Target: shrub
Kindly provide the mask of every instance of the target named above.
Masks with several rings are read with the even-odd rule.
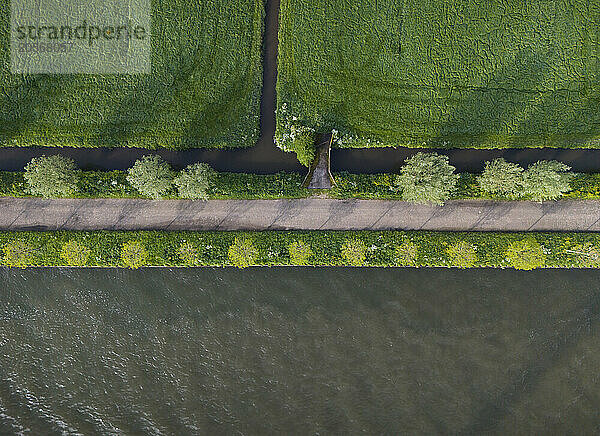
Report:
[[[196,266],[200,264],[200,257],[197,248],[190,243],[186,242],[181,244],[178,250],[178,254],[180,259],[184,265],[189,266]]]
[[[290,263],[293,265],[309,265],[309,259],[313,254],[311,249],[309,245],[302,241],[296,241],[288,245],[288,249],[290,258]]]
[[[534,238],[526,238],[522,240],[511,242],[506,252],[506,256],[511,265],[516,269],[526,270],[530,270],[543,267],[545,265],[546,257],[544,253],[543,248]]]
[[[4,245],[3,249],[4,255],[3,260],[3,264],[9,267],[25,268],[33,264],[34,250],[32,246],[26,242],[19,240],[14,240]]]
[[[511,198],[516,198],[522,193],[523,177],[523,168],[517,164],[509,162],[502,158],[499,158],[485,163],[485,167],[481,175],[477,176],[477,182],[481,190],[487,193],[494,194],[500,194],[505,195]]]
[[[600,249],[596,246],[590,243],[586,243],[577,245],[570,250],[565,250],[568,254],[576,256],[577,261],[576,266],[583,268],[600,268]]]
[[[439,155],[435,153],[427,153],[419,152],[406,160],[404,166],[401,168],[400,175],[396,176],[396,184],[402,192],[402,200],[418,203],[430,203],[441,205],[452,196],[455,191],[459,175],[454,173],[455,168],[448,163],[448,157]]]
[[[157,155],[147,155],[136,161],[133,167],[128,170],[127,181],[138,191],[145,196],[156,199],[164,197],[172,187],[175,174],[167,163],[162,158]]]
[[[285,102],[277,111],[277,127],[275,137],[275,141],[278,147],[287,152],[295,152],[300,163],[308,168],[316,156],[315,141],[315,130],[300,123],[297,117],[293,116],[289,111]]]
[[[446,251],[449,258],[450,258],[451,264],[453,266],[461,268],[469,268],[474,266],[477,260],[476,252],[475,247],[471,244],[464,241],[460,241],[450,246]]]
[[[70,240],[69,242],[65,243],[62,247],[60,255],[63,260],[70,266],[83,266],[87,264],[90,254],[90,250],[86,246],[79,242],[75,240]]]
[[[250,239],[241,239],[236,237],[233,244],[229,248],[228,253],[228,257],[232,265],[239,268],[245,268],[256,264],[259,255],[258,250]]]
[[[27,183],[29,192],[33,195],[39,195],[46,198],[65,197],[69,196],[76,192],[77,188],[77,169],[73,160],[59,155],[46,156],[42,155],[31,160],[25,167],[24,177]]]
[[[207,163],[197,163],[188,166],[175,178],[174,183],[177,187],[179,196],[188,199],[194,199],[207,200],[209,196],[209,192],[215,176],[215,172]]]
[[[342,245],[341,250],[342,258],[346,261],[348,265],[355,266],[361,266],[365,265],[366,261],[366,246],[362,240],[356,239],[349,239]]]
[[[523,187],[524,193],[534,201],[540,201],[559,198],[564,193],[570,190],[570,184],[573,174],[569,173],[570,167],[558,161],[547,161],[543,160],[530,165],[524,173],[523,182]]]
[[[394,264],[398,266],[417,266],[417,262],[418,248],[413,242],[408,241],[400,245],[395,247],[394,252]]]
[[[127,267],[132,269],[136,269],[147,264],[148,253],[140,240],[132,240],[123,244],[121,252],[121,257],[123,264]]]
[[[309,130],[305,130],[298,134],[294,140],[291,145],[291,149],[296,152],[298,161],[305,167],[310,167],[316,156],[315,139],[315,135],[313,131]]]

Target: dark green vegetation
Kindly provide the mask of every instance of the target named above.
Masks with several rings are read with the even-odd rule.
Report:
[[[91,198],[149,198],[218,199],[222,198],[243,199],[265,199],[306,197],[319,192],[300,187],[302,176],[296,173],[281,173],[269,175],[230,173],[217,173],[206,163],[195,163],[178,172],[157,155],[147,155],[138,160],[126,173],[121,171],[102,172],[77,170],[72,160],[58,155],[35,157],[26,167],[24,173],[0,172],[0,196],[21,196],[35,195],[47,198],[64,197]],[[341,198],[380,198],[399,199],[416,203],[428,203],[442,205],[446,200],[460,198],[524,199],[538,201],[558,199],[571,191],[573,179],[575,191],[570,193],[569,198],[597,198],[600,194],[597,174],[572,174],[568,166],[556,161],[537,161],[525,170],[518,165],[498,159],[486,163],[483,173],[478,176],[471,174],[454,174],[455,167],[449,165],[447,156],[420,152],[405,161],[398,174],[359,175],[343,173],[335,174],[340,183],[328,194]]]
[[[317,192],[300,187],[304,176],[297,173],[281,173],[266,175],[218,172],[214,174],[213,183],[209,190],[209,199],[267,199],[307,197]],[[392,199],[401,200],[402,196],[395,186],[395,174],[365,174],[335,173],[334,177],[337,184],[332,190],[328,191],[328,196],[336,198]],[[79,198],[145,198],[127,182],[125,171],[77,171],[77,191],[72,197]],[[600,174],[580,174],[575,174],[570,183],[573,190],[564,194],[561,198],[578,199],[600,199]],[[495,193],[493,194],[482,191],[476,181],[477,174],[461,173],[452,199],[484,199],[509,200],[514,198]],[[27,192],[26,184],[22,172],[0,172],[0,196],[9,197],[27,197],[32,195]],[[176,191],[172,190],[166,198],[178,198]]]
[[[70,266],[84,259],[87,266],[114,266],[136,268],[146,265],[155,266],[232,266],[245,267],[254,265],[373,266],[480,267],[532,269],[546,267],[600,267],[600,233],[504,233],[392,231],[337,231],[201,232],[166,232],[150,231],[128,232],[75,232],[60,231],[56,232],[0,232],[1,263],[8,266]],[[300,245],[302,254],[298,255]]]
[[[264,175],[237,173],[224,173],[214,173],[208,193],[209,199],[262,199],[295,198],[307,197],[311,194],[310,190],[300,187],[304,176],[297,173],[283,173]],[[77,173],[77,191],[73,194],[73,198],[148,198],[143,196],[128,183],[126,171],[79,171]],[[11,197],[30,197],[22,172],[0,172],[0,196]],[[164,198],[180,198],[177,194],[176,188],[172,187]]]
[[[134,146],[147,148],[236,147],[253,145],[258,134],[259,104],[262,71],[261,58],[263,2],[259,0],[236,0],[227,2],[208,0],[192,4],[183,0],[152,1],[152,75],[10,75],[8,38],[10,11],[10,2],[2,2],[0,8],[0,146],[40,146],[115,147]]]
[[[364,174],[338,173],[334,176],[337,185],[328,193],[330,197],[341,198],[380,199],[402,200],[402,193],[398,189],[396,182],[397,175],[388,173],[382,174]],[[450,199],[480,199],[503,200],[514,200],[515,196],[499,193],[492,193],[484,191],[477,182],[478,175],[471,173],[460,173],[456,188]],[[571,190],[562,194],[559,198],[566,199],[600,199],[600,174],[574,173],[570,181]],[[524,200],[532,200],[532,197],[521,192],[518,198]]]
[[[284,135],[293,123],[322,131],[340,130],[338,147],[396,146],[466,148],[543,147],[600,147],[600,113],[597,109],[600,98],[600,3],[586,0],[463,2],[449,0],[409,1],[326,0],[318,5],[300,0],[281,0],[278,96],[278,130]]]

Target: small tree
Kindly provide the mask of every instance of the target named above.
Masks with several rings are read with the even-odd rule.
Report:
[[[240,239],[236,237],[233,244],[229,248],[228,253],[228,257],[232,265],[241,268],[245,268],[255,264],[258,258],[259,254],[258,250],[250,239]]]
[[[413,242],[407,241],[400,245],[395,247],[394,254],[394,263],[398,266],[416,266],[417,264],[418,248]]]
[[[305,125],[295,116],[289,110],[285,102],[281,107],[277,109],[277,123],[275,135],[275,141],[278,147],[287,152],[296,152],[298,161],[304,166],[309,167],[313,161],[316,155],[315,140],[315,130]]]
[[[180,259],[184,265],[189,266],[197,266],[200,262],[200,257],[197,248],[189,242],[185,242],[181,244],[178,250],[178,254]]]
[[[506,253],[507,258],[510,263],[515,269],[530,270],[545,266],[546,256],[541,245],[534,238],[527,238],[518,241],[512,242],[509,247]]]
[[[33,195],[39,195],[45,198],[68,197],[77,191],[77,169],[73,160],[59,155],[46,156],[42,155],[31,160],[25,167],[24,177],[27,182],[29,192]]]
[[[288,246],[289,255],[291,264],[300,266],[309,264],[309,259],[313,254],[310,245],[309,245],[302,241],[295,241]]]
[[[455,191],[459,175],[454,173],[455,168],[448,163],[448,157],[439,155],[435,153],[424,153],[420,152],[406,160],[404,166],[401,168],[400,175],[396,176],[396,184],[402,191],[402,198],[406,201],[417,203],[430,203],[441,205],[450,198]]]
[[[9,267],[25,268],[33,264],[34,251],[33,247],[25,241],[17,240],[4,244],[3,250],[4,254],[3,260],[3,264]]]
[[[125,266],[132,269],[137,269],[147,264],[148,253],[140,240],[132,240],[123,244],[121,254],[121,258]]]
[[[524,173],[523,182],[524,193],[535,201],[539,201],[555,199],[559,198],[563,193],[567,192],[571,189],[570,182],[573,176],[569,171],[570,167],[558,161],[547,161],[543,160],[530,165]]]
[[[341,251],[342,257],[349,265],[354,266],[361,266],[365,265],[366,261],[366,247],[363,241],[355,238],[347,240],[342,246]]]
[[[157,155],[147,155],[136,161],[133,167],[128,170],[127,181],[137,190],[143,195],[156,199],[164,197],[172,187],[175,174],[167,163],[162,158]]]
[[[209,190],[212,184],[215,173],[213,169],[206,163],[197,163],[187,167],[175,178],[174,183],[177,187],[179,196],[188,199],[194,199],[207,200],[209,195]]]
[[[459,241],[459,242],[448,247],[447,252],[449,259],[450,257],[451,265],[460,268],[469,268],[474,266],[477,260],[476,252],[475,247],[471,244],[464,241]]]
[[[63,260],[70,266],[83,266],[87,264],[90,254],[90,250],[85,246],[79,242],[75,240],[71,240],[63,245],[60,255]]]
[[[502,158],[499,158],[485,163],[485,168],[481,175],[477,176],[477,181],[481,190],[487,193],[504,195],[512,198],[516,198],[522,193],[523,177],[523,168],[517,164],[509,162]]]
[[[311,130],[308,129],[298,134],[292,143],[291,148],[296,152],[298,161],[305,167],[310,167],[316,156],[315,139],[315,133]]]

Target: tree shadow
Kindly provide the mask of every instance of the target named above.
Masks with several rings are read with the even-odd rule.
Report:
[[[105,147],[139,146],[149,148],[186,148],[219,141],[221,133],[217,126],[230,124],[231,113],[242,113],[246,108],[247,102],[240,103],[239,95],[244,92],[255,65],[251,65],[239,81],[226,81],[223,89],[211,89],[210,80],[219,81],[226,72],[220,59],[219,39],[222,22],[210,19],[201,23],[191,20],[195,26],[192,30],[172,24],[172,20],[161,20],[153,18],[153,31],[170,36],[153,43],[152,58],[152,73],[147,75],[79,75],[75,76],[25,75],[16,86],[5,88],[3,97],[5,110],[0,128],[0,139],[7,145],[13,144],[13,139],[32,131],[49,136],[39,138],[41,146],[43,141],[55,143],[70,141],[82,146]],[[43,125],[43,109],[61,104],[63,97],[67,99],[64,111],[61,107],[55,110],[56,124],[45,129]],[[204,93],[201,104],[195,105],[190,96],[206,76],[207,89],[196,90]],[[172,11],[167,9],[163,12],[190,18],[185,9]],[[194,17],[204,17],[206,4],[200,3]],[[90,107],[78,111],[79,98]],[[233,126],[240,132],[244,126]],[[85,118],[88,113],[93,114],[91,118]],[[69,104],[74,111],[69,113]]]
[[[2,99],[4,104],[8,110],[3,113],[3,121],[0,125],[0,140],[8,145],[17,137],[26,133],[35,125],[39,123],[40,115],[44,110],[45,107],[49,107],[53,103],[60,99],[64,92],[63,88],[59,86],[53,86],[53,77],[48,75],[43,75],[20,75],[17,84],[9,89],[3,91]]]
[[[463,97],[465,90],[448,89],[450,105],[454,101],[456,105],[447,121],[441,124],[438,135],[428,141],[428,146],[450,148],[499,148],[558,147],[585,146],[600,137],[600,113],[595,109],[600,101],[600,92],[592,87],[578,86],[571,89],[555,89],[550,83],[555,73],[551,67],[556,54],[521,49],[512,59],[493,72],[482,85],[467,91],[467,95]],[[527,88],[519,89],[517,85],[527,83]]]

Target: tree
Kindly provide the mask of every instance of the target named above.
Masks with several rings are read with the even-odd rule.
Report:
[[[63,260],[70,266],[83,266],[87,264],[90,254],[90,250],[85,246],[79,242],[75,240],[71,240],[63,245],[60,255]]]
[[[474,266],[477,260],[476,251],[475,247],[471,244],[464,241],[460,241],[448,247],[447,252],[449,259],[450,257],[451,265],[460,268],[469,268]]]
[[[310,167],[316,156],[315,137],[314,131],[308,129],[298,133],[290,146],[292,150],[296,152],[299,163],[306,167]]]
[[[125,266],[132,269],[137,269],[147,264],[148,253],[143,245],[141,241],[136,240],[132,240],[123,244],[121,254],[121,258]]]
[[[213,182],[215,172],[207,163],[197,163],[188,166],[175,178],[174,183],[177,187],[179,196],[188,199],[194,199],[207,200],[209,195],[209,190]]]
[[[416,266],[417,262],[418,248],[413,242],[407,241],[400,245],[395,247],[394,254],[394,263],[398,266]]]
[[[236,237],[233,244],[229,248],[228,253],[228,257],[232,265],[241,268],[245,268],[255,264],[258,258],[259,253],[258,250],[250,239],[240,239]]]
[[[25,268],[33,264],[34,250],[31,245],[24,241],[19,240],[15,240],[5,244],[3,248],[4,255],[3,264],[9,267]]]
[[[45,198],[68,197],[77,191],[77,169],[73,160],[59,155],[46,156],[42,155],[31,160],[25,167],[24,177],[28,185],[29,192],[34,195],[39,195]]]
[[[477,176],[477,181],[481,190],[487,193],[494,194],[499,194],[507,196],[511,198],[516,198],[522,193],[523,177],[523,168],[517,164],[509,162],[502,158],[498,158],[491,161],[486,162],[484,170],[481,175]]]
[[[568,172],[570,167],[558,161],[549,161],[543,160],[530,165],[524,173],[523,182],[523,187],[524,193],[534,201],[540,201],[559,198],[563,193],[567,192],[571,189],[570,184],[573,174]]]
[[[185,242],[181,244],[178,250],[178,254],[180,259],[185,266],[197,266],[200,262],[200,257],[197,248],[189,242]]]
[[[156,199],[164,197],[172,187],[175,174],[167,163],[162,158],[157,155],[147,155],[136,161],[133,167],[128,170],[127,181],[137,190],[143,195]]]
[[[455,168],[448,163],[448,157],[439,155],[435,153],[424,153],[420,152],[407,159],[395,181],[397,186],[402,192],[402,198],[406,201],[417,203],[430,203],[441,205],[455,192],[459,175],[454,173]]]
[[[355,238],[344,241],[346,242],[341,247],[342,258],[350,265],[353,266],[361,266],[365,265],[366,261],[366,247],[363,241]]]
[[[506,256],[511,265],[516,269],[529,270],[545,266],[546,256],[541,245],[534,239],[532,237],[512,242],[509,247],[506,253]]]
[[[309,265],[309,259],[313,254],[310,245],[309,245],[302,241],[295,241],[288,246],[288,248],[290,259],[290,263],[293,265]]]
[[[281,107],[277,109],[277,126],[275,134],[275,141],[278,147],[287,152],[296,152],[298,161],[308,168],[316,157],[315,136],[315,130],[301,123],[298,117],[292,115],[285,102]]]

